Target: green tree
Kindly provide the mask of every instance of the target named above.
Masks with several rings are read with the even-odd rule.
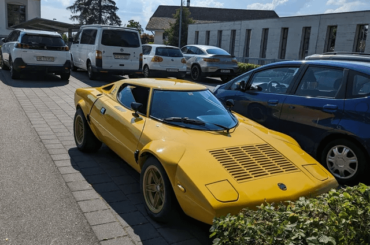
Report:
[[[165,36],[167,36],[168,40],[167,39],[166,44],[174,46],[178,46],[179,42],[180,11],[180,9],[177,9],[176,12],[173,16],[175,20],[175,22],[170,24],[170,28],[166,30],[165,31]],[[188,8],[184,7],[183,6],[182,17],[182,21],[181,42],[181,47],[187,44],[188,26],[189,24],[193,24],[195,23],[193,19],[189,17],[191,16],[189,15],[191,14]]]
[[[144,31],[140,23],[133,20],[129,20],[129,22],[128,20],[129,24],[126,24],[125,27],[136,28],[139,32],[140,34],[144,32]]]
[[[142,44],[145,44],[154,43],[154,36],[152,35],[146,34],[148,33],[145,33],[141,34],[141,40]]]
[[[66,34],[64,33],[62,36],[62,38],[67,45],[68,42],[68,38]]]
[[[119,17],[116,13],[118,11],[118,7],[116,5],[115,1],[111,0],[75,0],[74,4],[66,8],[70,10],[72,13],[70,20],[79,22],[79,24],[97,24],[116,25],[121,26],[122,22]]]

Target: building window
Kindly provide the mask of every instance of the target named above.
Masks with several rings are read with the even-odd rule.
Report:
[[[7,4],[8,25],[8,27],[10,27],[14,25],[22,23],[26,21],[26,6],[24,5],[11,4]]]
[[[234,54],[235,52],[235,48],[236,34],[236,30],[231,30],[231,34],[230,45],[230,54],[232,55],[236,55]]]
[[[286,53],[287,41],[288,37],[288,33],[289,29],[287,28],[282,28],[281,33],[281,39],[280,46],[279,59],[285,59]]]
[[[262,32],[261,43],[260,58],[266,58],[266,54],[268,38],[269,29],[268,28],[264,28]]]
[[[337,33],[337,26],[329,26],[328,29],[327,35],[326,48],[324,52],[334,52],[335,48],[336,37]]]
[[[364,25],[358,25],[357,30],[356,39],[355,48],[355,52],[365,52],[366,45],[366,41],[368,32],[368,24]]]
[[[194,44],[198,44],[199,38],[199,31],[196,31],[195,33],[195,37]]]
[[[222,44],[222,30],[219,30],[218,33],[217,42],[217,46],[221,48]]]
[[[208,45],[210,44],[210,31],[206,31],[206,40],[205,44]]]
[[[244,57],[249,57],[250,42],[251,40],[251,29],[247,29],[246,32],[245,40],[245,44]]]
[[[298,58],[303,59],[308,55],[309,46],[310,36],[311,31],[311,27],[305,27],[303,28],[301,44],[300,57]]]

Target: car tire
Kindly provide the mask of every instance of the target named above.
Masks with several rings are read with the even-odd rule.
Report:
[[[1,69],[4,70],[9,70],[9,68],[5,63],[3,59],[1,61]]]
[[[362,180],[364,173],[367,173],[368,168],[367,157],[365,152],[353,142],[346,139],[337,139],[327,143],[321,154],[321,161],[322,165],[328,169],[332,173],[339,183],[345,185],[349,185],[358,184]],[[348,151],[345,155],[345,149],[348,149]]]
[[[74,65],[72,55],[71,58],[71,70],[75,72],[79,69]]]
[[[87,66],[87,70],[88,76],[90,80],[96,80],[97,76],[95,72],[92,70],[92,66],[90,61],[88,61]]]
[[[232,78],[229,76],[222,76],[220,77],[222,81],[223,82],[225,83],[231,80]]]
[[[150,74],[151,76],[150,71],[150,70],[148,66],[146,66],[148,65],[144,66],[143,73],[144,78],[150,78]]]
[[[171,218],[176,210],[175,207],[174,195],[171,184],[167,175],[163,167],[159,161],[153,157],[149,157],[145,162],[142,169],[140,177],[140,190],[142,194],[147,212],[151,218],[157,221],[162,222],[168,222]],[[153,189],[150,189],[149,185],[151,185]]]
[[[102,142],[98,140],[91,130],[84,115],[83,111],[79,108],[78,108],[75,114],[73,127],[74,125],[74,138],[78,149],[83,152],[95,152],[99,150],[102,144]]]
[[[202,74],[200,66],[196,65],[194,65],[191,69],[191,77],[193,81],[201,81],[203,77]]]
[[[66,81],[68,81],[70,77],[70,73],[63,73],[59,76],[61,76],[61,80]]]
[[[10,67],[10,74],[12,79],[16,80],[20,78],[20,73],[15,70],[14,69],[13,63],[10,57],[9,61]]]

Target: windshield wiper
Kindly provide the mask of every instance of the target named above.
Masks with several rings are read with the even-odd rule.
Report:
[[[202,120],[190,119],[186,117],[170,117],[168,118],[163,119],[164,121],[173,122],[180,122],[188,124],[199,125],[205,125],[205,122],[201,121]]]

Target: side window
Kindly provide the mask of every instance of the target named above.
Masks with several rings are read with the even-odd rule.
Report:
[[[269,69],[259,72],[255,73],[252,79],[251,83],[251,87],[252,87],[262,92],[267,93],[272,93],[285,94],[290,86],[300,67],[281,67],[279,68],[273,68]]]
[[[12,41],[18,41],[20,33],[19,31],[15,31],[14,37],[13,38],[14,40]]]
[[[152,49],[152,47],[150,46],[142,46],[143,50],[143,55],[149,55]]]
[[[200,55],[205,54],[201,49],[197,48],[196,47],[197,52],[196,53]]]
[[[147,110],[148,101],[149,95],[149,88],[131,85],[123,85],[120,90],[118,94],[118,99],[126,108],[131,109],[131,102],[135,102],[143,104],[143,106],[139,112],[145,115]]]
[[[79,43],[84,44],[95,44],[96,35],[97,31],[93,29],[89,30],[83,30],[81,38],[81,42]]]
[[[247,75],[244,75],[240,77],[236,78],[229,89],[230,90],[240,90],[240,84],[243,80],[245,83],[245,85],[248,81],[250,76],[250,74],[245,74]]]
[[[160,56],[166,57],[170,56],[168,54],[168,50],[165,48],[161,48],[160,47],[156,48],[156,50],[155,55]]]
[[[191,46],[189,47],[188,48],[187,54],[196,54],[197,52],[197,48]]]
[[[182,53],[185,54],[188,52],[188,47],[186,46],[185,48],[184,46],[181,50]]]
[[[79,32],[81,31],[77,32],[73,38],[73,42],[75,43],[79,43],[80,39],[80,36],[81,32]]]
[[[351,81],[352,87],[351,92],[352,97],[356,98],[369,96],[370,94],[370,76],[360,73],[353,71],[350,72],[349,81]]]
[[[16,34],[16,31],[12,31],[7,38],[7,41],[10,42],[14,41],[14,38]]]
[[[343,70],[339,69],[319,67],[309,67],[305,73],[296,91],[296,95],[314,97],[335,98],[343,83]]]

